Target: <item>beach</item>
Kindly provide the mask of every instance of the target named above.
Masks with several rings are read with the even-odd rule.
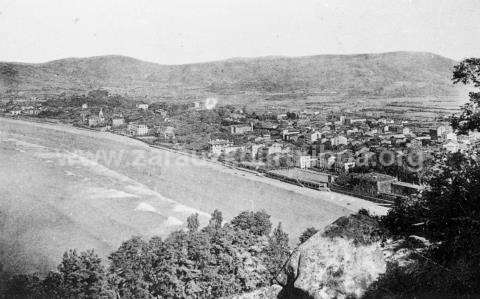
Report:
[[[384,214],[387,209],[365,200],[337,193],[304,188],[257,175],[250,172],[226,167],[220,164],[191,157],[163,149],[153,148],[138,140],[109,133],[86,130],[64,125],[39,123],[4,118],[0,118],[0,191],[2,195],[0,206],[1,216],[0,254],[6,270],[17,271],[45,271],[54,267],[64,251],[70,248],[85,249],[94,248],[103,258],[131,236],[139,235],[147,238],[156,235],[164,237],[170,232],[184,227],[186,217],[193,213],[199,213],[202,226],[206,224],[210,213],[215,209],[221,210],[226,221],[246,210],[264,210],[269,214],[274,225],[281,221],[283,229],[289,233],[291,243],[295,244],[299,234],[308,227],[322,228],[338,218],[364,208],[376,214]]]

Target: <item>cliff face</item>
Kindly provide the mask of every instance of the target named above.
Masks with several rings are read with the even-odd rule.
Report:
[[[365,210],[360,210],[357,214],[341,217],[335,221],[322,232],[317,233],[296,249],[292,254],[278,278],[279,282],[283,287],[279,297],[288,298],[342,298],[361,297],[372,283],[377,280],[380,274],[385,273],[388,262],[395,258],[390,242],[382,243],[382,232],[377,218],[372,216]]]
[[[387,258],[378,242],[367,245],[355,245],[353,241],[341,238],[327,238],[318,233],[297,248],[289,260],[285,268],[284,288],[280,294],[286,298],[296,297],[301,298],[327,298],[360,297],[371,283],[375,281],[379,275],[386,272]]]

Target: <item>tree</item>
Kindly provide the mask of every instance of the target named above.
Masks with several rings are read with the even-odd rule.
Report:
[[[288,243],[289,241],[288,234],[283,231],[282,226],[280,221],[277,226],[273,231],[271,236],[269,237],[269,241],[268,246],[266,250],[267,256],[267,269],[269,270],[271,277],[269,278],[273,281],[276,277],[279,271],[284,265],[290,254],[290,248]]]
[[[310,238],[311,236],[315,235],[318,231],[319,230],[313,227],[309,227],[300,235],[299,240],[299,244],[302,244]]]
[[[469,102],[462,107],[462,113],[458,116],[456,115],[451,118],[451,123],[452,127],[462,134],[466,134],[469,131],[480,130],[480,113],[479,109],[480,105],[480,92],[469,92]],[[466,85],[470,84],[477,88],[480,88],[480,58],[470,58],[464,60],[454,67],[453,78],[454,84],[461,83]]]
[[[199,230],[198,214],[191,215],[188,222],[189,232],[183,230],[172,232],[164,241],[159,237],[153,237],[148,242],[139,237],[134,237],[122,243],[118,249],[110,254],[108,272],[103,268],[100,258],[92,251],[78,253],[74,250],[66,251],[58,268],[59,272],[50,272],[46,278],[42,280],[35,274],[14,277],[10,282],[7,294],[11,297],[50,298],[208,298],[228,297],[234,294],[252,291],[272,284],[277,271],[283,264],[289,253],[288,237],[279,224],[269,236],[271,225],[269,215],[264,212],[245,212],[236,217],[235,226],[232,222],[222,225],[222,212],[215,210],[208,226]]]
[[[191,232],[195,232],[198,230],[199,226],[198,213],[195,213],[191,215],[187,218],[187,227],[190,233]]]
[[[149,284],[146,280],[146,276],[150,269],[150,265],[147,256],[147,248],[148,244],[144,240],[137,236],[130,239],[130,240],[123,242],[119,248],[108,257],[110,261],[109,273],[111,282],[114,282],[115,288],[121,298],[150,298],[149,288]]]
[[[222,214],[219,210],[215,209],[213,213],[209,222],[209,226],[215,229],[218,229],[222,227],[223,218]]]
[[[271,230],[272,225],[270,221],[270,216],[266,212],[262,210],[263,211],[252,212],[254,211],[246,211],[242,212],[237,216],[232,219],[231,223],[234,227],[239,229],[248,231],[255,235],[259,236],[263,235],[265,236],[269,234]]]
[[[107,294],[105,269],[101,263],[101,259],[97,256],[93,250],[88,250],[79,254],[78,254],[76,250],[70,250],[64,253],[62,261],[58,268],[59,271],[62,276],[63,284],[66,291],[66,297],[98,297]]]
[[[42,295],[41,288],[41,283],[40,279],[37,274],[25,274],[15,275],[7,282],[6,293],[7,298],[23,298],[35,296],[39,297]]]
[[[417,256],[417,262],[405,270],[410,275],[404,275],[396,268],[386,275],[388,279],[378,288],[383,288],[393,280],[402,280],[402,276],[408,282],[402,284],[409,287],[412,292],[423,292],[465,294],[478,294],[480,289],[480,215],[480,164],[478,153],[455,153],[436,158],[437,164],[428,181],[429,188],[418,198],[412,197],[408,200],[396,202],[387,215],[382,218],[382,223],[390,232],[393,236],[409,240],[411,235],[422,237],[429,241],[426,245],[422,244],[423,250],[422,254]],[[480,92],[470,92],[470,103],[462,107],[462,115],[452,117],[452,125],[461,135],[480,128],[480,115],[478,111],[480,100]],[[472,58],[463,61],[455,67],[453,77],[454,83],[472,84],[476,87],[480,87],[480,59]],[[413,277],[422,277],[421,283],[412,283],[407,280]],[[412,247],[419,246],[418,242],[409,242]],[[440,276],[431,275],[440,272]]]

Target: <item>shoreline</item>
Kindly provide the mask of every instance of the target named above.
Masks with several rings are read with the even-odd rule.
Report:
[[[152,146],[145,142],[137,139],[109,132],[102,132],[97,130],[79,127],[59,122],[26,119],[12,118],[0,116],[0,119],[12,123],[19,123],[27,125],[39,126],[46,128],[74,134],[90,135],[94,138],[101,138],[136,146],[140,146],[154,152],[157,151],[171,155],[177,155],[176,159],[183,157],[202,163],[195,166],[206,167],[224,173],[241,177],[245,179],[262,183],[306,196],[326,201],[355,212],[362,208],[364,208],[376,215],[384,215],[388,210],[388,208],[360,198],[331,191],[321,191],[295,185],[271,178],[259,175],[250,170],[246,170],[231,166],[218,162],[200,158],[192,154],[159,146]]]

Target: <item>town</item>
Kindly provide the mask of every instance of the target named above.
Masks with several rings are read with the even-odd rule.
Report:
[[[0,113],[7,117],[36,119],[44,121],[56,121],[88,129],[110,132],[142,140],[150,145],[188,153],[227,165],[301,186],[321,190],[331,190],[389,205],[396,199],[421,193],[430,168],[436,156],[444,152],[463,152],[473,150],[480,139],[478,132],[457,136],[450,126],[447,118],[440,116],[434,119],[408,119],[400,113],[394,114],[384,111],[366,111],[349,109],[335,110],[328,109],[320,110],[306,109],[290,110],[272,107],[254,111],[245,107],[218,104],[215,99],[197,100],[186,102],[156,101],[132,101],[123,96],[112,94],[105,90],[95,90],[83,95],[62,95],[54,97],[3,100],[0,109]]]

